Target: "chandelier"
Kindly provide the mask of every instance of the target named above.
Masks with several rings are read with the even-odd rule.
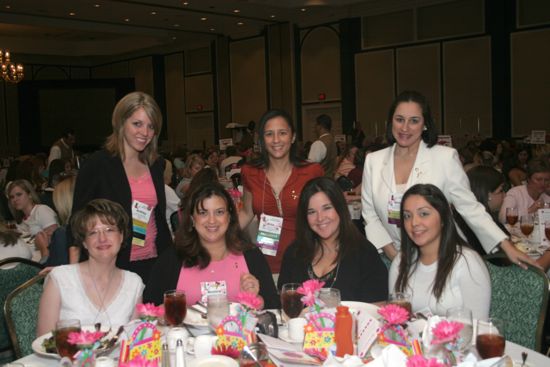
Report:
[[[24,78],[23,65],[19,63],[15,65],[10,59],[10,54],[9,50],[4,50],[0,49],[0,74],[2,78],[7,82],[14,83],[18,83]]]

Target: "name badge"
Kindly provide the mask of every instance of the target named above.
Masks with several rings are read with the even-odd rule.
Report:
[[[262,213],[260,217],[260,221],[259,225],[257,238],[256,241],[263,254],[270,256],[276,256],[279,244],[282,228],[283,218],[269,215]]]
[[[132,218],[133,230],[132,245],[143,247],[145,244],[146,230],[154,207],[151,207],[146,204],[136,200],[134,200],[132,204]]]
[[[211,295],[227,295],[227,285],[225,280],[219,280],[221,281],[200,282],[201,290],[201,300],[205,305],[207,302],[207,297]]]
[[[403,193],[392,193],[388,202],[388,223],[396,225],[400,227],[401,224],[400,219],[400,210],[401,202],[403,197]]]

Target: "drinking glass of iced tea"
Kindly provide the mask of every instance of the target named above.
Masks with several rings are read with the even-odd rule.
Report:
[[[281,292],[281,300],[282,308],[286,315],[290,318],[295,318],[299,316],[304,307],[304,306],[301,300],[302,295],[297,292],[297,289],[302,285],[298,283],[287,283],[283,285]]]
[[[186,297],[184,291],[171,290],[164,292],[164,297],[165,319],[167,324],[171,326],[178,326],[182,324],[185,318],[186,314]]]
[[[509,225],[513,227],[517,222],[518,220],[518,208],[516,207],[509,207],[507,208],[506,209],[506,221]]]
[[[489,318],[488,321],[477,320],[477,329],[476,346],[479,356],[483,359],[498,357],[500,357],[504,354],[505,344],[504,332],[505,332],[504,325],[504,321],[496,318]]]
[[[409,312],[409,318],[411,318],[412,314],[412,312],[411,295],[407,293],[403,292],[396,292],[390,294],[388,302],[390,304],[394,304],[404,308]]]
[[[54,335],[55,343],[57,350],[58,354],[62,357],[67,357],[74,361],[74,356],[79,350],[77,345],[68,342],[68,337],[71,332],[80,332],[81,328],[80,321],[76,319],[69,319],[65,320],[60,320],[56,322],[56,327],[54,331]]]
[[[520,228],[522,233],[528,238],[533,231],[534,229],[534,219],[532,214],[525,214],[520,217]]]

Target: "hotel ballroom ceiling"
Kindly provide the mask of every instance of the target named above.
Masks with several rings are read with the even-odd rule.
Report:
[[[267,26],[283,22],[288,22],[302,26],[333,22],[343,18],[380,14],[417,6],[445,2],[449,0],[253,0],[143,0],[139,1],[129,0],[0,0],[0,48],[10,49],[13,55],[41,55],[83,57],[119,56],[152,53],[164,53],[203,44],[220,36],[228,36],[235,39],[257,35]]]

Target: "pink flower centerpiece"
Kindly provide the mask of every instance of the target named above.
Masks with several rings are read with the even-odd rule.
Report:
[[[409,357],[406,364],[406,367],[446,367],[446,365],[439,362],[437,359],[433,358],[428,359],[421,355],[415,355],[410,357]]]
[[[136,305],[136,311],[139,318],[143,321],[153,321],[159,318],[164,316],[164,309],[163,305],[156,306],[152,303],[146,303],[144,304],[140,304]]]
[[[262,309],[263,305],[263,301],[261,297],[253,293],[247,292],[239,292],[237,296],[237,300],[240,304],[248,309],[248,310],[253,311],[257,311]]]
[[[81,331],[79,332],[73,332],[69,333],[67,341],[71,344],[76,345],[81,349],[92,349],[95,343],[99,341],[106,333],[99,331]]]
[[[323,287],[325,283],[321,281],[314,279],[305,281],[297,290],[297,293],[304,295],[301,300],[306,306],[310,307],[315,307],[318,312],[320,309],[316,295],[319,290]]]
[[[378,339],[381,344],[393,344],[399,347],[404,353],[410,354],[411,344],[404,326],[408,322],[409,312],[404,308],[394,304],[389,304],[379,308],[378,312],[383,318],[381,327],[378,332]]]
[[[405,324],[408,320],[409,316],[409,312],[404,308],[394,304],[389,304],[382,307],[377,312],[383,317],[387,324],[392,325],[401,325]]]
[[[462,330],[464,326],[462,323],[454,321],[443,320],[438,323],[432,328],[433,338],[431,344],[439,344],[452,343],[456,341],[459,336],[460,331]]]

